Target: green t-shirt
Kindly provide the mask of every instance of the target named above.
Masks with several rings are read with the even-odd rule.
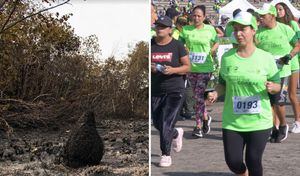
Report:
[[[293,20],[291,20],[290,23],[291,27],[295,32],[300,31],[300,30],[299,26],[297,22]]]
[[[176,28],[173,29],[172,37],[177,40],[179,39],[180,31]]]
[[[151,30],[151,38],[156,36],[156,32],[152,27]]]
[[[257,30],[256,35],[257,42],[257,47],[264,50],[265,51],[269,52],[277,59],[287,54],[289,54],[292,49],[293,48],[291,44],[295,33],[289,26],[279,22],[277,22],[277,26],[272,29],[261,27]],[[279,73],[280,77],[286,77],[290,75],[291,75],[291,64],[287,65],[278,65]]]
[[[280,81],[277,67],[273,57],[271,54],[260,49],[257,47],[251,57],[245,58],[240,57],[236,52],[237,48],[232,48],[222,56],[220,71],[220,84],[225,85],[226,89],[224,108],[222,116],[222,127],[225,129],[244,132],[262,130],[270,128],[273,126],[272,112],[269,97],[265,86],[265,82],[268,81],[279,83]]]
[[[300,57],[298,53],[297,57],[293,58],[291,62],[291,71],[293,72],[300,69],[299,68]],[[290,21],[291,28],[296,32],[296,41],[294,41],[295,43],[298,39],[298,37],[297,37],[299,34],[300,29],[298,23],[296,21],[292,20],[293,21]]]
[[[180,34],[179,39],[179,40],[183,42],[189,50],[189,56],[191,63],[191,72],[194,73],[206,73],[213,72],[214,70],[214,64],[210,51],[213,44],[217,43],[218,39],[217,38],[217,34],[215,29],[213,26],[204,24],[204,27],[200,29],[194,28],[196,27],[192,25],[184,26],[183,29]]]
[[[234,32],[234,29],[232,25],[226,25],[225,30],[225,36],[227,37],[231,37],[233,32]]]
[[[300,31],[297,31],[293,39],[293,41],[296,43],[299,39],[300,41]],[[298,61],[300,65],[300,55],[298,52]]]

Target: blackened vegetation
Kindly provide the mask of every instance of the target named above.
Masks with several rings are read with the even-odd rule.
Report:
[[[103,142],[96,129],[94,113],[91,111],[87,112],[79,119],[78,126],[71,134],[66,144],[64,157],[64,161],[67,166],[75,168],[82,167],[88,165],[95,165],[99,164],[103,156],[104,152],[104,146]]]
[[[139,42],[132,48],[128,48],[130,54],[117,58],[113,57],[107,58],[101,57],[101,52],[97,36],[93,35],[83,38],[75,34],[73,28],[68,21],[72,15],[68,14],[64,15],[47,13],[43,13],[29,18],[0,33],[0,113],[4,112],[3,118],[8,124],[14,128],[13,124],[17,120],[21,113],[29,114],[36,110],[40,109],[45,110],[52,106],[61,105],[52,111],[60,110],[63,107],[71,105],[76,111],[87,106],[92,107],[96,114],[100,114],[106,117],[112,118],[114,117],[127,119],[132,117],[141,118],[141,117],[148,118],[148,43],[143,41]],[[14,24],[15,19],[20,19],[40,10],[38,1],[4,1],[2,5],[0,2],[0,29],[9,20],[7,24]],[[68,119],[73,116],[78,117],[83,111],[73,115],[61,113],[50,112],[45,115],[41,113],[35,114],[35,118],[27,116],[22,121],[27,122],[20,124],[23,128],[29,127],[32,128],[43,126],[50,126],[54,123],[49,124],[47,119],[59,116],[64,115],[61,119]],[[51,114],[50,118],[47,114]],[[14,116],[14,120],[10,116]]]

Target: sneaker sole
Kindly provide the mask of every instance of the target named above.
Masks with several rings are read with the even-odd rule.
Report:
[[[282,142],[287,139],[289,130],[289,126],[287,125],[286,124],[287,127],[285,137],[281,140],[279,141]]]
[[[210,115],[208,115],[208,130],[206,134],[208,134],[210,131],[210,126],[212,119]]]
[[[300,131],[295,131],[291,130],[290,132],[295,134],[299,134],[300,132]]]
[[[211,120],[212,120],[211,116],[208,115],[208,120],[207,125],[208,129],[207,132],[203,132],[204,134],[208,134],[210,132],[210,128]]]
[[[289,131],[292,133],[296,134],[300,133],[300,130],[297,129],[300,129],[300,127],[298,127],[295,125],[293,125],[293,128]]]
[[[193,134],[191,135],[201,138],[203,138],[203,135]]]
[[[212,120],[211,116],[209,114],[208,116],[208,125],[210,125]]]
[[[169,167],[173,164],[166,165],[163,165],[159,164],[160,167]]]

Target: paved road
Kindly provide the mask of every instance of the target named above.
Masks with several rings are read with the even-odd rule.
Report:
[[[228,168],[224,159],[221,129],[221,114],[223,107],[223,103],[219,102],[208,109],[213,109],[210,113],[213,118],[211,125],[211,132],[202,139],[197,139],[192,136],[192,132],[195,122],[191,120],[179,121],[176,126],[181,127],[185,130],[183,144],[183,150],[179,153],[171,153],[173,162],[172,166],[168,168],[161,168],[157,166],[160,159],[159,138],[158,132],[157,132],[152,125],[151,132],[151,175],[156,176],[162,175],[169,176],[231,176],[233,175]],[[289,137],[283,143],[277,144],[268,143],[263,158],[264,176],[300,176],[300,134],[293,134],[289,133]],[[287,116],[288,124],[291,126],[294,120],[291,106],[287,105]]]

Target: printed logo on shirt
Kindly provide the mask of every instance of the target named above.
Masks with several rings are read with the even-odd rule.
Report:
[[[172,58],[172,54],[174,53],[152,53],[151,56],[151,61],[154,62],[171,62]]]

